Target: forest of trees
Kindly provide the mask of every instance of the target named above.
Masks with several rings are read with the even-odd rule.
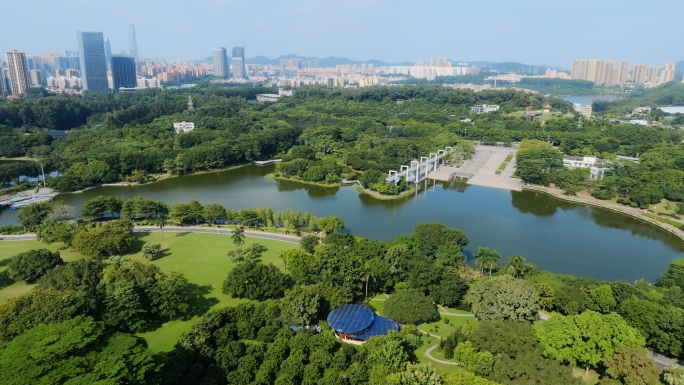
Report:
[[[509,256],[504,263],[496,251],[480,246],[474,256],[478,270],[468,267],[462,249],[470,243],[466,233],[433,222],[416,226],[413,233],[385,243],[333,231],[344,224],[336,223],[320,245],[318,236],[303,236],[300,249],[284,249],[279,255],[286,267],[284,272],[257,259],[239,262],[223,282],[223,293],[254,301],[207,312],[203,288],[189,282],[181,272],[163,272],[155,265],[119,258],[133,247],[130,219],[142,220],[162,204],[142,198],[123,202],[125,217],[90,226],[73,237],[72,247],[85,257],[65,264],[58,251],[34,250],[9,259],[7,279],[37,283],[36,289],[0,304],[0,370],[17,384],[57,383],[204,384],[422,384],[582,384],[581,380],[572,376],[572,365],[601,374],[601,384],[657,383],[660,374],[645,354],[644,346],[671,357],[684,357],[684,276],[680,263],[674,263],[657,284],[598,281],[537,271],[521,256]],[[340,343],[327,331],[317,335],[313,330],[290,331],[289,326],[319,324],[331,310],[343,304],[363,301],[377,293],[391,293],[383,313],[404,325],[399,333],[373,338],[361,348]],[[416,351],[425,339],[414,325],[439,319],[438,305],[453,307],[467,303],[481,322],[460,327],[439,344],[439,352],[462,367],[461,372],[439,375],[430,367],[416,364]],[[132,334],[157,329],[163,321],[193,314],[204,314],[189,332],[182,334],[172,351],[152,354],[144,340]],[[87,251],[101,238],[106,246],[121,245],[122,249],[99,254]],[[207,204],[202,219],[213,221],[211,213],[225,214],[227,210]],[[109,202],[103,196],[85,204],[92,209]],[[560,314],[540,323],[539,310]],[[261,209],[257,215],[271,221],[279,215]],[[104,231],[80,242],[76,239],[95,230]],[[35,224],[39,228],[56,225],[53,220]]]

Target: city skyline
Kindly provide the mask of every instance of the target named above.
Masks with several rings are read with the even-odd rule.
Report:
[[[653,65],[684,60],[684,55],[671,48],[681,46],[684,38],[677,30],[684,4],[670,3],[665,7],[653,7],[647,16],[629,11],[640,4],[636,0],[596,2],[581,0],[568,4],[552,0],[524,0],[522,4],[499,1],[490,2],[493,10],[483,13],[477,4],[455,4],[442,0],[435,0],[421,6],[402,0],[391,3],[385,0],[363,2],[355,0],[301,1],[263,5],[239,0],[200,0],[191,7],[182,7],[156,0],[137,5],[140,9],[134,16],[126,13],[127,6],[84,0],[79,0],[77,9],[54,3],[41,3],[41,12],[35,13],[35,6],[17,1],[4,7],[15,16],[6,22],[6,28],[25,31],[0,42],[2,53],[17,49],[30,55],[54,53],[76,48],[68,37],[75,30],[98,30],[111,40],[112,52],[131,51],[130,24],[136,26],[137,40],[145,49],[140,58],[165,58],[171,60],[193,60],[206,58],[213,47],[229,46],[233,36],[244,36],[250,45],[248,58],[258,56],[276,57],[291,54],[320,58],[336,56],[362,61],[373,59],[396,63],[418,60],[423,57],[440,56],[467,61],[517,62],[567,68],[576,57],[608,57]],[[228,13],[246,15],[234,19],[228,27],[215,28]],[[77,20],[57,29],[50,20],[61,17]],[[595,39],[593,26],[597,22],[605,28],[601,39]],[[148,18],[146,14],[158,12],[160,17]],[[30,20],[28,27],[17,20]],[[291,14],[294,18],[283,18],[282,14]],[[551,44],[562,48],[550,50]],[[559,11],[565,16],[556,18]],[[285,26],[289,33],[281,32]]]

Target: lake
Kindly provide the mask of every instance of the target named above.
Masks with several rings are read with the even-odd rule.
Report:
[[[595,100],[607,101],[611,102],[625,98],[625,95],[607,94],[601,94],[597,95],[573,96],[562,97],[566,101],[572,103],[584,105],[588,105],[592,104]]]
[[[291,209],[311,212],[315,216],[338,215],[344,222],[348,230],[357,235],[387,241],[401,234],[410,234],[415,225],[426,222],[437,222],[465,231],[471,242],[465,250],[469,257],[480,245],[495,249],[502,255],[502,265],[507,257],[520,254],[540,268],[556,272],[608,280],[626,279],[631,282],[641,277],[654,282],[674,258],[682,258],[684,242],[663,230],[632,218],[605,210],[562,201],[544,194],[528,191],[519,192],[472,186],[461,183],[423,183],[417,195],[401,201],[379,201],[357,192],[353,187],[325,188],[287,181],[277,181],[264,176],[275,168],[271,166],[248,166],[231,170],[185,176],[134,187],[114,186],[97,188],[80,194],[60,195],[57,200],[77,208],[94,196],[105,194],[129,198],[139,195],[171,203],[196,199],[204,204],[216,202],[234,210],[269,206],[275,210]],[[0,216],[0,225],[15,224],[17,211],[3,210]]]

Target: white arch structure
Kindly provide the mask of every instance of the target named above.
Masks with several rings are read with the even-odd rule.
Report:
[[[426,178],[429,172],[437,169],[439,163],[444,156],[453,152],[453,147],[445,147],[445,150],[438,150],[437,153],[430,153],[428,157],[420,157],[420,161],[416,160],[412,160],[409,166],[405,165],[401,165],[399,173],[395,170],[390,170],[386,179],[387,182],[394,183],[398,183],[402,177],[406,177],[408,182],[418,183],[420,181]]]

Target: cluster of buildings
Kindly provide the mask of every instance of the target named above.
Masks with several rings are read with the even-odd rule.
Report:
[[[244,40],[235,43],[231,52],[232,66],[229,62],[226,47],[219,47],[213,50],[213,75],[217,77],[239,79],[246,79],[247,75],[245,59],[245,48]]]
[[[439,76],[462,76],[470,74],[473,75],[479,74],[480,70],[477,66],[469,66],[465,63],[461,63],[457,66],[454,66],[451,61],[445,58],[437,58],[437,60],[430,59],[428,62],[418,62],[411,66],[388,66],[378,68],[378,72],[389,75],[406,75],[421,79],[432,80]]]
[[[676,72],[676,63],[667,63],[662,72],[659,66],[649,66],[645,64],[638,64],[631,68],[631,63],[627,60],[621,62],[619,66],[615,66],[615,60],[593,60],[577,60],[573,61],[571,75],[571,79],[591,81],[597,85],[613,85],[624,84],[630,82],[638,85],[649,86],[653,86],[674,81]]]
[[[207,76],[208,68],[197,68],[186,65],[159,65],[154,62],[139,60],[135,26],[129,25],[129,53],[112,54],[110,41],[101,32],[77,31],[78,51],[66,51],[62,54],[27,57],[25,53],[17,50],[6,53],[7,66],[0,66],[0,96],[12,96],[17,97],[25,93],[29,87],[43,85],[54,92],[79,92],[83,90],[99,92],[117,92],[142,88],[157,88],[162,86],[162,82],[180,82]]]

